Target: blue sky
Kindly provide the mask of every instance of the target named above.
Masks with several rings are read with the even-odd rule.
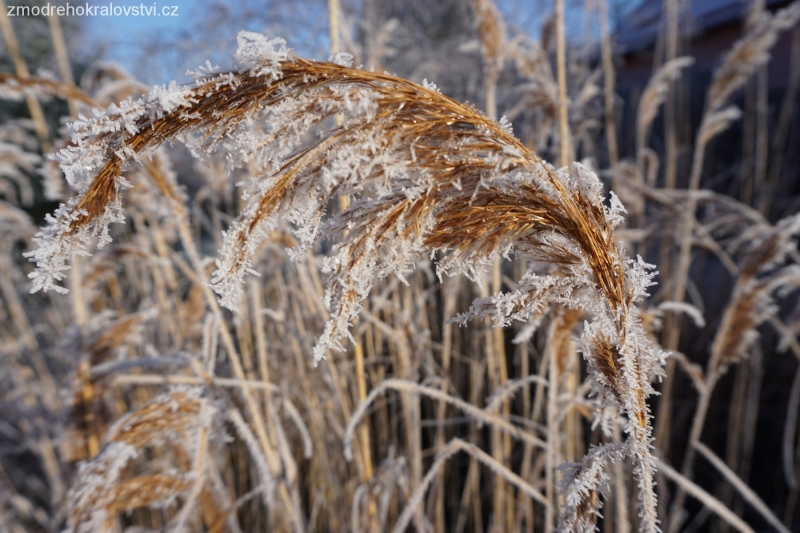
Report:
[[[320,50],[328,50],[328,35],[326,5],[328,0],[308,0],[279,4],[268,0],[240,0],[228,3],[220,2],[212,9],[213,0],[88,0],[88,4],[99,7],[116,7],[116,12],[122,12],[122,7],[147,7],[148,16],[133,16],[132,10],[128,16],[86,16],[81,19],[84,29],[84,46],[88,45],[93,50],[102,50],[103,59],[114,61],[133,73],[137,78],[149,84],[164,83],[172,79],[186,81],[185,70],[199,66],[209,59],[212,63],[224,65],[236,48],[236,33],[241,29],[263,32],[275,36],[294,37],[290,46],[304,55],[317,57]],[[282,24],[265,22],[271,20],[269,14],[274,11],[280,13]],[[243,15],[247,9],[259,15],[249,18]],[[220,22],[216,24],[215,16],[221,9]],[[67,0],[75,5],[82,0]]]
[[[112,8],[121,13],[122,8],[147,7],[148,15],[133,16],[132,12],[127,16],[85,16],[80,19],[84,29],[83,37],[92,50],[102,50],[104,59],[115,61],[148,84],[161,84],[173,79],[187,81],[183,71],[204,63],[206,59],[224,65],[235,48],[235,36],[239,28],[264,32],[274,36],[283,36],[290,40],[289,45],[302,55],[324,59],[328,51],[327,0],[285,1],[279,5],[271,0],[238,0],[223,5],[219,24],[215,25],[215,14],[209,6],[213,0],[65,0],[71,4]],[[524,31],[536,35],[540,26],[542,15],[550,13],[553,0],[496,0],[507,21],[511,21]],[[584,0],[567,0],[568,16],[572,13],[579,17],[584,7]],[[639,0],[610,0],[609,4],[630,6]],[[258,13],[258,17],[242,17],[241,12],[248,9]],[[197,42],[207,42],[205,49],[198,49]],[[275,22],[264,27],[264,20]],[[276,12],[276,20],[269,17],[272,12]]]
[[[87,4],[95,6],[115,6],[124,7],[143,6],[156,16],[86,16],[81,20],[86,31],[85,37],[88,42],[104,47],[105,59],[115,61],[127,69],[133,71],[137,69],[137,63],[140,59],[141,51],[140,45],[148,40],[155,34],[178,34],[183,31],[188,31],[188,24],[199,16],[198,10],[204,6],[195,0],[159,0],[155,2],[146,0],[137,2],[133,0],[88,0]],[[176,16],[172,15],[176,10]]]

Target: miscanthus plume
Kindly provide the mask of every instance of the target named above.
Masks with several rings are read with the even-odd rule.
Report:
[[[630,419],[625,455],[632,458],[640,489],[640,522],[643,531],[657,531],[649,416],[646,398],[652,393],[651,380],[661,375],[661,356],[644,334],[635,306],[644,296],[654,274],[649,264],[627,258],[612,233],[626,211],[613,193],[606,206],[600,181],[587,165],[556,169],[526,148],[512,133],[506,121],[495,123],[473,108],[442,95],[432,83],[420,85],[393,76],[352,68],[343,54],[325,63],[299,58],[280,40],[242,31],[234,70],[199,69],[192,84],[157,87],[139,100],[130,99],[72,123],[72,143],[56,155],[70,183],[83,192],[55,211],[35,239],[33,290],[59,290],[72,257],[110,243],[109,224],[124,221],[123,194],[130,184],[121,174],[128,164],[146,160],[159,145],[175,139],[186,144],[199,159],[214,153],[224,154],[230,171],[247,165],[254,177],[240,184],[246,206],[227,230],[209,285],[225,307],[235,309],[243,294],[243,282],[260,243],[274,229],[289,222],[299,244],[292,252],[299,261],[304,250],[323,237],[335,242],[323,268],[328,273],[325,301],[331,316],[313,351],[317,361],[330,349],[339,349],[375,281],[387,276],[403,276],[420,256],[435,257],[439,276],[462,272],[476,281],[498,255],[553,264],[549,275],[526,273],[514,291],[478,301],[459,321],[488,316],[503,326],[513,319],[526,320],[552,302],[584,309],[590,317],[580,341],[601,400],[618,405]],[[575,474],[569,479],[592,487],[568,486],[570,508],[582,508],[577,496],[597,492],[597,479]],[[342,194],[351,199],[346,210],[329,215],[328,206]],[[602,463],[606,447],[591,451],[590,464]],[[624,453],[608,447],[614,457]]]

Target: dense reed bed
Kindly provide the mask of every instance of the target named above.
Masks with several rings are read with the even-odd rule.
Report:
[[[352,55],[337,51],[326,62],[300,58],[281,40],[241,31],[232,70],[200,67],[189,84],[146,88],[110,64],[94,67],[81,85],[21,73],[0,75],[0,97],[22,100],[67,99],[75,115],[48,161],[38,153],[40,127],[23,120],[0,125],[0,218],[2,399],[6,408],[0,429],[0,524],[10,531],[555,531],[695,531],[709,521],[722,530],[796,529],[798,377],[786,395],[782,443],[784,496],[765,501],[750,483],[764,357],[800,358],[797,339],[798,215],[772,222],[749,204],[702,188],[707,148],[742,115],[730,101],[765,63],[778,36],[800,20],[798,1],[775,14],[761,13],[724,59],[711,82],[696,139],[687,189],[667,185],[659,155],[649,146],[657,118],[693,59],[675,55],[655,72],[637,104],[634,154],[622,151],[614,126],[603,131],[608,168],[596,168],[597,145],[590,124],[599,117],[613,125],[616,108],[606,6],[601,2],[602,68],[594,73],[578,61],[568,69],[563,14],[557,10],[555,68],[538,42],[508,36],[497,6],[483,0],[472,3],[485,74],[485,112],[443,95],[434,84],[352,67]],[[716,315],[702,309],[690,266],[697,257],[710,257],[730,276],[730,295]],[[722,392],[732,397],[727,458],[703,435]],[[63,202],[37,232],[26,210],[35,194],[27,178],[37,168],[47,197]],[[522,81],[506,116],[497,121],[499,74],[512,67]],[[693,406],[685,429],[677,426],[676,392],[692,389]],[[387,51],[396,22],[381,27],[375,48]],[[707,338],[707,354],[684,348],[687,338]],[[694,475],[701,460],[717,474]],[[662,392],[654,419],[649,405]]]

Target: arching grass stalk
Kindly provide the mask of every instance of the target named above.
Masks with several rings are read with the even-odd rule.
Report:
[[[635,307],[652,281],[648,264],[627,259],[612,235],[625,210],[614,194],[606,207],[599,180],[591,170],[580,164],[556,170],[530,151],[504,126],[445,96],[430,84],[422,86],[396,77],[296,57],[280,40],[242,31],[234,71],[198,70],[193,85],[160,87],[137,101],[127,101],[93,118],[74,121],[72,144],[57,155],[70,182],[87,185],[82,194],[59,208],[35,239],[40,248],[29,255],[38,267],[32,274],[33,290],[65,290],[58,285],[73,254],[88,254],[95,236],[100,247],[109,242],[108,224],[123,220],[121,194],[129,185],[120,173],[128,163],[142,159],[166,141],[181,140],[196,154],[224,151],[231,169],[245,165],[257,174],[243,186],[247,205],[227,230],[210,284],[224,306],[234,309],[243,296],[243,279],[263,238],[280,224],[289,221],[300,244],[292,251],[296,259],[322,235],[339,239],[324,266],[328,276],[325,304],[332,313],[313,353],[318,361],[328,349],[337,349],[375,281],[391,274],[401,277],[421,255],[437,255],[439,276],[462,271],[475,280],[496,257],[504,255],[551,263],[561,271],[558,275],[525,274],[515,291],[480,300],[460,320],[490,317],[499,325],[526,318],[553,302],[584,309],[591,318],[584,328],[582,348],[603,400],[618,404],[631,420],[625,453],[632,458],[639,485],[641,531],[656,531],[651,429],[646,398],[652,392],[651,381],[661,374],[661,357],[644,334]],[[352,199],[346,211],[325,217],[328,202],[344,193]],[[312,130],[320,135],[309,141]]]

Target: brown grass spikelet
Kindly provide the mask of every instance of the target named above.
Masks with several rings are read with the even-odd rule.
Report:
[[[800,215],[781,220],[775,227],[756,228],[762,235],[751,235],[752,241],[745,248],[742,262],[732,296],[712,345],[709,373],[715,377],[725,372],[727,368],[747,356],[748,351],[758,336],[756,328],[774,312],[771,295],[775,291],[796,287],[800,282],[800,268],[793,264],[777,267],[789,251],[795,246],[793,237],[800,231]]]
[[[723,61],[722,65],[715,73],[711,84],[708,90],[707,105],[708,113],[713,113],[721,109],[732,93],[740,88],[759,66],[765,64],[769,59],[769,52],[780,33],[794,26],[800,18],[800,2],[795,2],[773,14],[764,13],[755,25],[743,38],[736,42]]]
[[[0,98],[17,100],[30,96],[41,98],[57,97],[67,99],[77,100],[88,105],[94,105],[93,99],[75,85],[45,78],[31,77],[21,77],[17,75],[8,73],[0,73]]]
[[[614,399],[620,406],[624,405],[624,392],[621,388],[620,377],[620,363],[619,359],[620,355],[616,347],[606,336],[601,333],[594,338],[591,347],[592,351],[589,356],[588,360],[596,369],[602,377],[605,382],[605,388],[611,392]]]
[[[517,35],[510,40],[506,53],[509,58],[513,60],[518,70],[526,79],[531,80],[538,78],[539,76],[546,75],[552,82],[553,78],[552,70],[548,61],[547,56],[541,47],[535,41],[524,35]]]
[[[558,85],[546,53],[537,43],[525,36],[515,36],[506,47],[506,55],[513,60],[517,71],[525,78],[524,82],[516,86],[513,91],[517,103],[503,111],[508,120],[514,120],[521,115],[532,117],[531,128],[528,134],[534,146],[544,148],[553,132],[553,128],[558,116]]]
[[[65,419],[64,438],[61,443],[61,453],[66,461],[73,463],[90,458],[96,454],[99,447],[99,436],[107,427],[110,413],[102,398],[97,395],[85,372],[79,372],[79,379],[73,384],[72,401],[65,413]]]
[[[650,178],[654,179],[655,172],[650,175],[643,175],[640,166],[629,160],[622,160],[609,170],[610,171],[614,191],[632,215],[640,216],[644,212],[645,200],[640,191],[645,182],[650,183]],[[644,164],[648,169],[652,168],[649,163]],[[650,152],[650,150],[644,150],[644,154]],[[640,161],[644,159],[643,156]]]
[[[191,428],[197,424],[197,418],[203,408],[203,404],[201,400],[184,392],[177,392],[155,400],[138,410],[127,415],[115,423],[108,433],[107,440],[111,442],[117,442],[124,443],[137,448],[172,435],[179,439],[181,435],[185,435]]]
[[[109,311],[95,316],[86,324],[77,327],[63,340],[63,346],[75,359],[77,370],[72,386],[71,396],[72,400],[65,411],[65,430],[67,437],[63,441],[63,452],[68,461],[75,462],[95,455],[99,449],[99,437],[108,427],[110,416],[103,394],[106,389],[106,385],[97,383],[90,373],[91,368],[110,361],[124,345],[140,340],[142,323],[152,317],[152,313],[135,313],[113,320],[113,313]]]
[[[478,33],[484,52],[484,56],[486,60],[485,67],[491,76],[496,76],[502,66],[504,56],[505,32],[504,23],[497,7],[492,0],[473,0],[472,4],[475,15]]]
[[[203,287],[198,284],[193,284],[187,293],[179,322],[182,336],[186,337],[198,333],[202,328],[202,322],[207,310],[207,305],[204,298]]]
[[[76,533],[87,533],[106,530],[108,517],[106,513],[107,504],[104,500],[104,495],[118,483],[128,462],[137,456],[137,452],[133,447],[119,443],[115,443],[105,447],[102,452],[91,460],[80,464],[76,478],[67,496],[67,507],[69,519],[69,528]]]
[[[188,490],[203,473],[188,470],[191,466],[187,460],[197,442],[188,437],[195,431],[211,424],[216,410],[196,389],[177,389],[173,392],[160,395],[141,408],[122,417],[108,430],[104,445],[97,455],[79,464],[78,472],[67,498],[70,529],[77,533],[84,533],[113,530],[118,513],[170,501],[175,496]],[[144,463],[145,472],[137,462],[148,448],[166,446],[173,451],[174,455],[162,455],[162,461],[155,463]]]
[[[105,486],[104,490],[91,493],[88,499],[83,493],[83,503],[91,505],[87,507],[74,509],[70,517],[72,525],[71,530],[78,532],[87,532],[92,531],[96,533],[115,530],[118,513],[145,507],[150,507],[167,504],[176,497],[191,488],[192,482],[182,477],[166,474],[152,474],[139,476],[123,480],[117,480],[112,484]]]
[[[572,337],[574,328],[583,315],[583,310],[579,309],[563,308],[558,308],[553,314],[553,318],[556,322],[551,329],[551,337],[548,342],[548,348],[553,350],[556,355],[555,358],[558,369],[558,375],[564,375],[569,363],[568,359],[570,354],[569,343]]]
[[[721,325],[712,347],[711,371],[721,371],[735,363],[745,356],[747,350],[756,338],[754,328],[756,324],[757,301],[760,291],[757,284],[746,289],[740,286],[734,293],[734,297],[726,311]],[[759,288],[763,290],[763,286]]]
[[[800,18],[800,2],[795,2],[773,14],[763,13],[757,24],[743,37],[736,42],[723,60],[722,64],[715,72],[707,93],[704,113],[697,137],[690,188],[694,189],[698,187],[702,165],[704,148],[713,137],[727,128],[730,124],[742,115],[736,106],[725,106],[731,95],[743,86],[756,70],[770,60],[770,52],[780,33],[794,26]]]
[[[757,275],[759,271],[763,270],[783,254],[782,245],[785,238],[776,232],[771,235],[769,235],[760,243],[747,253],[740,268],[739,276],[744,279],[749,279]]]
[[[126,480],[114,486],[105,498],[107,502],[106,511],[108,516],[106,524],[110,528],[112,519],[118,513],[156,504],[184,492],[191,487],[191,482],[178,477],[164,474],[152,474],[154,475],[140,476]]]
[[[694,59],[690,57],[679,57],[666,62],[650,79],[639,101],[637,117],[637,151],[641,151],[645,146],[646,141],[652,122],[656,117],[659,109],[664,102],[671,83],[675,81],[681,74],[682,69],[690,67],[694,63]]]
[[[558,489],[565,496],[566,502],[559,517],[558,531],[577,533],[585,533],[596,531],[596,525],[602,505],[601,495],[608,491],[608,478],[605,468],[608,461],[622,460],[625,455],[625,449],[618,443],[612,443],[599,446],[593,446],[586,455],[581,463],[567,463],[558,468],[564,473]]]
[[[108,324],[104,328],[81,343],[81,348],[85,353],[89,354],[90,360],[93,365],[106,360],[112,353],[116,349],[126,342],[138,335],[140,325],[149,318],[152,318],[152,313],[149,317],[147,313],[138,313],[131,315],[125,316]]]

